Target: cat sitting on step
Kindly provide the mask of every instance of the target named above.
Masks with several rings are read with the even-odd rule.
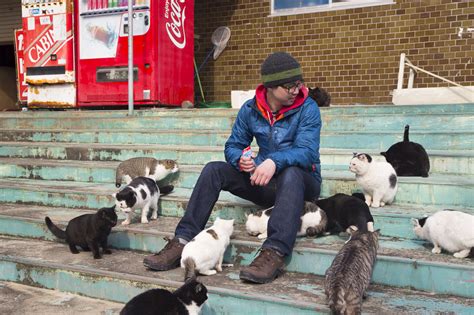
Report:
[[[142,209],[141,219],[141,223],[148,223],[148,213],[150,209],[152,210],[151,219],[153,220],[157,219],[158,203],[160,193],[160,189],[157,184],[156,181],[147,177],[135,177],[130,183],[117,193],[111,194],[116,200],[116,209],[123,211],[126,215],[126,220],[122,222],[122,225],[129,225],[131,222],[133,211],[137,209]],[[168,193],[172,191],[174,187],[170,185],[161,188],[161,192]]]
[[[208,298],[207,289],[203,284],[193,279],[192,279],[172,293],[163,289],[151,289],[136,296],[127,303],[120,313],[120,315],[198,315],[203,305]]]
[[[301,224],[296,236],[307,236],[312,237],[320,235],[326,231],[327,219],[325,212],[321,210],[318,206],[311,202],[305,202],[305,204],[301,218]],[[262,240],[267,238],[267,229],[268,221],[272,211],[273,207],[262,210],[247,215],[246,228],[249,235],[256,236]]]
[[[474,246],[474,215],[468,214],[460,211],[444,210],[435,213],[427,217],[418,219],[413,219],[414,228],[414,232],[417,237],[430,241],[434,246],[432,253],[437,254],[441,253],[441,248],[453,254],[455,258],[465,258],[469,256],[471,250]]]
[[[218,217],[212,226],[202,231],[186,244],[181,255],[181,268],[185,268],[185,281],[191,278],[195,278],[197,273],[204,275],[212,275],[222,271],[222,264],[225,251],[230,242],[230,238],[233,232],[233,228],[234,220],[225,220]]]
[[[363,191],[367,205],[374,207],[380,207],[393,202],[397,191],[397,175],[394,169],[390,163],[373,161],[371,156],[365,153],[354,153],[352,160],[350,162],[349,170],[356,174],[356,181],[361,187]]]
[[[109,208],[102,208],[94,214],[85,214],[72,219],[68,224],[65,231],[62,230],[53,223],[49,217],[45,217],[45,222],[49,230],[58,238],[66,240],[69,246],[71,253],[78,254],[79,252],[76,246],[78,246],[87,251],[91,250],[93,254],[94,259],[99,259],[102,257],[100,253],[99,246],[103,248],[103,253],[108,254],[112,252],[108,249],[107,240],[112,228],[117,224],[117,217],[114,206]]]
[[[387,162],[393,166],[398,176],[415,176],[428,177],[430,167],[430,163],[428,155],[422,145],[409,141],[409,125],[406,124],[404,134],[404,141],[393,144],[386,152],[381,152],[380,154],[385,157]]]
[[[317,200],[316,203],[326,214],[327,218],[327,226],[326,230],[331,234],[335,234],[343,232],[350,233],[350,229],[364,231],[374,231],[374,221],[369,208],[364,201],[364,196],[358,193],[356,193],[351,196],[339,193],[327,198]]]
[[[325,291],[330,310],[334,314],[361,314],[362,300],[365,296],[365,292],[369,285],[372,274],[373,266],[376,260],[378,245],[379,230],[372,232],[353,231],[349,239],[343,246],[334,259],[331,265],[327,270],[325,276]]]
[[[121,185],[123,178],[128,185],[134,178],[139,177],[148,177],[158,181],[164,178],[169,174],[177,172],[179,169],[176,161],[168,159],[158,160],[153,158],[147,157],[135,157],[121,162],[117,168],[116,173],[116,186],[118,189]]]

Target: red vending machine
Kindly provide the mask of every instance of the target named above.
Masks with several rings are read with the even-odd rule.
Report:
[[[23,54],[26,82],[28,86],[27,101],[28,107],[76,107],[76,95],[74,63],[73,18],[73,0],[22,0],[22,33],[17,36],[23,36],[24,43],[17,44],[24,44]]]
[[[133,29],[134,59],[134,105],[163,105],[180,106],[185,100],[193,103],[194,97],[193,59],[194,49],[194,0],[134,0]],[[76,24],[77,60],[77,94],[78,106],[115,106],[128,104],[128,0],[78,0]]]

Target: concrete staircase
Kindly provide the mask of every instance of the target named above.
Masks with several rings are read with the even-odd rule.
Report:
[[[165,244],[164,237],[173,235],[174,229],[185,208],[193,186],[204,163],[213,160],[223,160],[223,146],[236,115],[236,110],[160,110],[136,111],[136,116],[128,117],[126,111],[26,112],[0,114],[0,279],[123,303],[142,291],[156,287],[173,289],[181,285],[184,273],[180,269],[159,273],[146,270],[142,263],[143,257],[162,248]],[[323,197],[339,192],[350,193],[358,189],[353,174],[347,170],[353,152],[366,152],[374,156],[402,138],[405,124],[410,124],[410,140],[420,143],[426,148],[431,160],[431,173],[429,178],[399,178],[399,189],[395,204],[379,209],[371,209],[377,226],[383,235],[368,297],[363,304],[364,313],[387,314],[429,314],[448,312],[459,314],[474,314],[474,262],[472,258],[459,260],[446,253],[435,255],[431,253],[432,246],[415,238],[410,220],[445,208],[460,209],[474,215],[474,104],[461,105],[387,106],[359,106],[322,108],[323,125],[321,149],[323,168]],[[298,239],[293,255],[288,259],[287,274],[269,285],[251,285],[238,280],[239,265],[251,263],[261,243],[254,237],[246,235],[243,225],[245,212],[257,207],[223,191],[211,217],[235,218],[239,224],[224,260],[234,263],[234,267],[225,269],[221,275],[200,278],[209,289],[209,302],[204,309],[204,314],[304,314],[327,313],[322,277],[345,240],[337,236]],[[115,169],[119,162],[135,156],[177,159],[181,171],[164,180],[176,186],[174,193],[160,198],[160,218],[148,224],[135,223],[127,227],[117,226],[108,241],[117,250],[100,260],[94,260],[90,253],[71,254],[67,246],[57,241],[45,227],[45,215],[64,225],[72,218],[113,204]]]

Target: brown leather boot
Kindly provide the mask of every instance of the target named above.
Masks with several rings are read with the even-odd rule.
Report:
[[[164,271],[176,268],[180,266],[180,261],[182,252],[185,245],[180,243],[178,238],[171,239],[167,238],[168,242],[166,245],[159,253],[145,257],[143,262],[146,267],[153,270],[160,271]]]
[[[283,273],[285,264],[285,260],[283,255],[279,254],[276,250],[268,248],[262,248],[258,256],[253,261],[250,265],[242,268],[240,272],[240,279],[245,280],[252,282],[261,284],[270,282]]]

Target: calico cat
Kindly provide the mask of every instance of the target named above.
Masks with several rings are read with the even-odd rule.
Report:
[[[326,272],[325,277],[325,291],[330,310],[334,314],[361,314],[362,300],[365,296],[365,292],[369,285],[372,274],[373,266],[376,260],[378,245],[379,230],[371,232],[354,231],[351,235],[349,240],[345,243]]]
[[[382,162],[372,161],[372,157],[370,155],[363,153],[354,153],[353,157],[350,163],[349,170],[356,174],[356,181],[361,187],[365,196],[365,200],[368,206],[377,207],[392,203],[395,197],[397,190],[397,175],[392,165],[387,162]]]
[[[152,209],[151,219],[153,220],[157,219],[158,203],[160,194],[160,190],[155,180],[145,177],[135,177],[128,185],[118,192],[111,195],[116,199],[116,209],[123,211],[126,215],[126,220],[122,222],[122,225],[129,225],[131,221],[133,210],[138,209],[142,209],[141,219],[141,223],[149,223],[147,216],[150,208]],[[166,187],[166,192],[173,189],[172,185]]]
[[[152,289],[138,295],[131,299],[125,306],[120,313],[120,315],[198,315],[203,305],[208,298],[207,289],[203,284],[193,279],[192,279],[172,293],[163,289]]]
[[[94,214],[85,214],[72,219],[68,224],[65,231],[62,230],[53,223],[49,217],[45,217],[45,222],[49,230],[58,238],[65,239],[69,246],[71,253],[78,254],[79,252],[76,247],[77,245],[86,251],[91,250],[93,255],[94,259],[99,259],[102,257],[100,253],[99,246],[103,248],[103,253],[108,254],[112,252],[108,249],[107,240],[112,228],[117,224],[117,215],[114,207],[102,208]]]
[[[325,232],[327,223],[327,218],[325,213],[312,202],[305,202],[305,204],[301,218],[300,228],[296,236],[307,236],[312,237],[320,235]],[[260,210],[254,213],[247,215],[246,228],[249,235],[256,236],[262,240],[267,238],[267,226],[273,207],[262,210]]]
[[[185,268],[185,281],[196,276],[196,272],[205,275],[212,275],[222,271],[222,264],[225,251],[230,242],[230,237],[233,232],[233,226],[234,220],[227,220],[216,218],[214,224],[209,228],[202,231],[186,244],[181,255],[181,268]]]
[[[177,162],[169,159],[158,160],[153,158],[147,157],[135,157],[121,162],[117,168],[116,173],[116,186],[118,189],[121,185],[122,179],[126,179],[125,180],[128,185],[134,178],[139,177],[148,177],[158,181],[164,178],[169,174],[174,173],[178,171],[178,167]]]
[[[330,95],[325,89],[317,87],[313,89],[309,87],[309,93],[308,95],[315,100],[319,107],[330,107],[331,97]]]
[[[414,228],[414,232],[417,237],[430,241],[434,246],[432,253],[437,254],[441,253],[441,248],[453,254],[455,258],[465,258],[469,256],[472,248],[474,248],[474,215],[468,214],[460,211],[444,210],[435,213],[427,217],[418,219],[413,219]]]
[[[430,167],[430,163],[428,155],[422,145],[409,141],[409,125],[406,125],[405,128],[403,141],[394,144],[385,152],[381,152],[380,154],[385,157],[387,162],[393,166],[398,176],[415,176],[428,177]]]
[[[373,225],[375,224],[368,205],[364,201],[364,196],[360,196],[360,193],[356,193],[351,196],[339,193],[328,198],[317,200],[316,205],[322,209],[326,213],[327,219],[327,226],[326,230],[331,234],[343,232],[345,231],[349,233],[351,227],[364,232],[367,231],[374,231]]]

